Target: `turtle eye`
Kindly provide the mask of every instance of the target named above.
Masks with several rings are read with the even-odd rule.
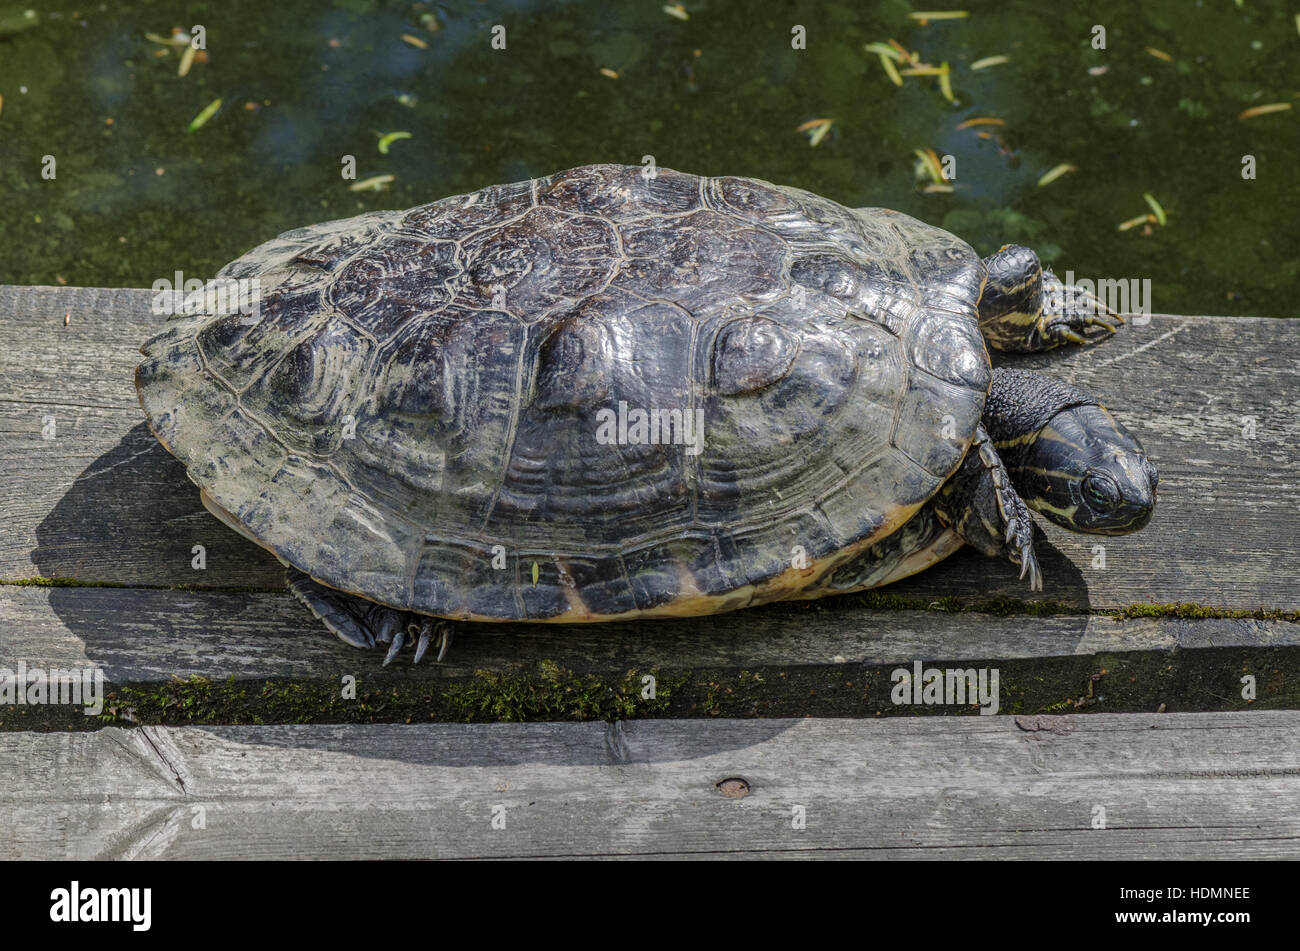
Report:
[[[1083,482],[1083,491],[1089,506],[1099,513],[1108,513],[1117,506],[1119,499],[1118,485],[1109,476],[1099,472],[1094,472],[1086,476]]]
[[[713,379],[718,392],[724,395],[737,395],[757,390],[767,386],[787,374],[798,350],[798,342],[782,327],[774,321],[763,317],[753,316],[732,321],[722,329],[715,341],[713,356]]]

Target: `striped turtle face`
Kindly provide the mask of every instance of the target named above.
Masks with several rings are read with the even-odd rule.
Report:
[[[1136,439],[1100,405],[1073,406],[1056,414],[1037,436],[1021,471],[1027,491],[1023,501],[1055,522],[1073,531],[1098,534],[1126,534],[1145,527],[1155,509],[1158,472]]]

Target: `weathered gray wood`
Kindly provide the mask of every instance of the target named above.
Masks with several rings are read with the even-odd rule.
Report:
[[[1300,532],[1296,531],[1300,499],[1300,415],[1294,409],[1300,384],[1300,324],[1284,320],[1155,316],[1144,326],[1130,326],[1098,347],[1003,361],[1048,370],[1099,392],[1143,440],[1162,472],[1160,509],[1150,526],[1137,536],[1103,539],[1075,535],[1048,525],[1038,551],[1047,579],[1042,598],[1099,609],[1141,602],[1191,601],[1234,609],[1300,608]],[[282,587],[282,572],[270,556],[226,530],[204,512],[181,469],[144,430],[131,379],[139,346],[164,320],[150,313],[148,291],[0,286],[0,455],[0,519],[8,529],[0,545],[0,578],[63,577],[137,585]],[[894,592],[917,597],[955,595],[968,600],[1029,595],[1009,567],[963,551],[947,563],[893,587]],[[192,569],[192,546],[206,546],[207,570]],[[1092,568],[1096,543],[1106,545],[1106,569]],[[55,439],[42,439],[42,419],[55,420]],[[1244,437],[1247,417],[1254,419],[1255,438]]]
[[[0,814],[0,858],[371,858],[601,856],[964,858],[1300,858],[1300,744],[1300,712],[1233,715],[1158,715],[910,720],[643,721],[629,724],[554,724],[443,726],[149,728],[74,734],[0,733]],[[722,796],[716,784],[734,776],[748,781],[751,792],[740,800]],[[505,829],[491,827],[496,808],[504,809]],[[793,828],[795,809],[802,806],[806,828]]]
[[[765,667],[910,664],[914,660],[959,661],[1031,659],[1212,648],[1300,648],[1300,625],[1281,620],[1239,619],[1118,618],[1091,613],[1032,617],[922,611],[818,610],[814,607],[776,605],[746,612],[743,628],[690,619],[586,625],[464,625],[444,663],[398,664],[384,671],[389,676],[439,680],[548,660],[578,671],[612,673],[665,666],[725,670]],[[26,662],[39,667],[98,666],[111,683],[140,684],[196,675],[214,679],[335,678],[342,673],[378,673],[379,655],[350,647],[328,632],[291,595],[80,587],[55,588],[0,586],[0,663]]]

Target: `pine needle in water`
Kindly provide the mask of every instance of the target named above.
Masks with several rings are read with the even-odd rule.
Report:
[[[1157,221],[1161,226],[1165,226],[1167,223],[1166,213],[1154,197],[1149,193],[1144,193],[1143,197],[1154,213]]]
[[[941,92],[946,100],[951,103],[957,103],[951,87],[951,80],[949,63],[945,61],[941,63],[939,81]]]
[[[222,103],[222,98],[218,97],[211,102],[195,116],[186,129],[186,133],[192,133],[199,129],[211,119],[221,107]]]
[[[1043,187],[1055,181],[1062,176],[1071,172],[1077,171],[1077,167],[1068,163],[1061,163],[1051,169],[1038,179],[1038,187]]]
[[[882,54],[879,57],[883,68],[893,84],[899,87],[903,86],[904,82],[892,59]]]
[[[395,180],[395,176],[391,174],[386,174],[371,177],[357,182],[349,186],[349,190],[354,192],[365,191],[377,191],[384,190],[386,186]]]
[[[969,11],[961,10],[954,11],[928,11],[910,12],[907,17],[919,21],[924,25],[931,21],[940,21],[960,19],[969,17]]]
[[[1242,120],[1256,117],[1262,115],[1290,110],[1292,104],[1284,102],[1278,102],[1252,107],[1245,110],[1237,117]]]

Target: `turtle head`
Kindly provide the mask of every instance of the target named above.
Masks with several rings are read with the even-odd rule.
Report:
[[[1158,472],[1136,439],[1101,404],[1091,403],[1060,410],[1039,430],[1025,453],[1017,481],[1026,504],[1064,527],[1079,532],[1099,534],[1124,534],[1139,530],[1149,522],[1155,508]]]
[[[998,368],[994,371],[982,421],[1025,504],[1065,528],[1084,533],[1122,534],[1140,530],[1150,519],[1156,503],[1157,471],[1136,438],[1094,397],[1069,383],[1020,369]]]

